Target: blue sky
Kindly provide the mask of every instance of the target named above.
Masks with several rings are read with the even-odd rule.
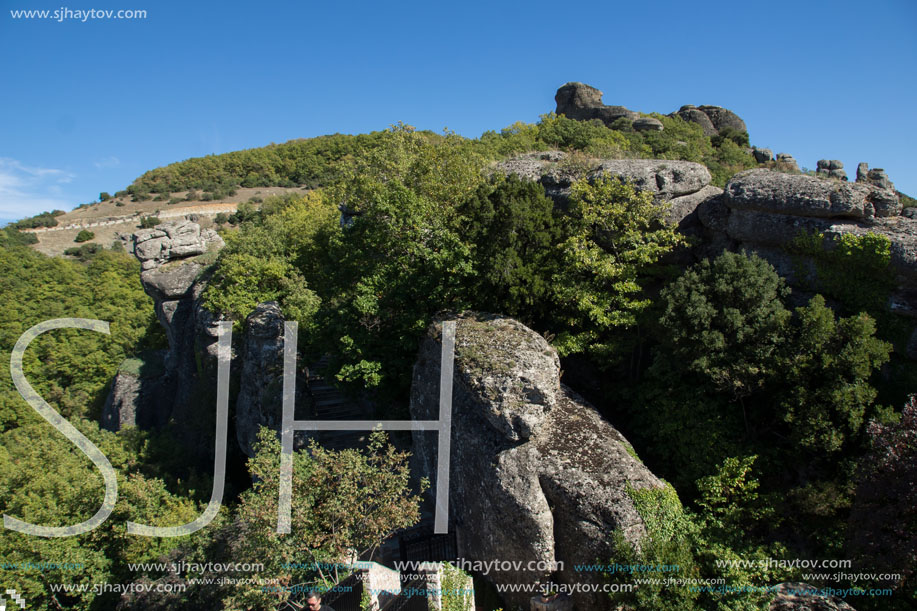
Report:
[[[554,91],[566,81],[583,81],[605,91],[604,101],[644,112],[670,112],[685,104],[716,104],[733,110],[747,122],[752,143],[794,155],[802,166],[813,168],[819,158],[841,159],[852,176],[859,161],[884,168],[900,190],[917,196],[917,4],[909,0],[738,3],[634,2],[361,3],[293,2],[177,2],[158,0],[3,0],[0,34],[0,220],[19,218],[54,208],[68,209],[124,187],[145,170],[187,158],[331,133],[358,133],[382,129],[399,121],[438,131],[447,128],[470,137],[554,110]],[[146,19],[13,19],[12,9],[147,10]]]

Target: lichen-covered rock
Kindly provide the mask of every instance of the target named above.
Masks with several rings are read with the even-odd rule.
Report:
[[[283,358],[284,342],[284,319],[278,303],[273,301],[259,304],[246,320],[244,341],[242,351],[242,367],[238,397],[236,403],[236,431],[239,444],[247,456],[254,456],[253,448],[259,428],[263,426],[279,431],[282,419]]]
[[[638,189],[652,192],[659,202],[699,192],[711,182],[709,170],[702,164],[684,161],[640,159],[587,160],[586,165],[575,166],[564,163],[568,156],[558,151],[523,154],[495,165],[495,171],[516,175],[522,178],[539,182],[544,186],[546,194],[557,202],[564,203],[568,199],[571,185],[578,179],[584,177],[594,180],[606,174],[633,182]]]
[[[663,489],[663,484],[632,455],[628,442],[587,403],[559,382],[559,361],[553,348],[539,335],[512,319],[491,315],[467,314],[457,317],[453,383],[450,476],[450,528],[457,530],[461,556],[470,559],[498,558],[513,561],[563,561],[566,569],[558,577],[573,582],[582,580],[584,575],[573,572],[573,563],[612,557],[615,530],[636,543],[646,532],[628,489]],[[441,323],[433,323],[422,343],[414,370],[410,410],[414,420],[436,420],[439,416],[439,382],[441,351]],[[435,490],[436,468],[436,438],[426,433],[414,433],[412,474],[431,478]],[[534,583],[545,574],[523,570],[493,572],[488,576],[496,583]],[[530,594],[508,594],[509,605],[527,605]],[[579,608],[599,608],[589,594],[580,594]]]
[[[663,131],[664,127],[663,123],[657,119],[650,117],[642,117],[633,121],[632,125],[635,130],[640,131]]]
[[[156,300],[177,299],[184,297],[203,270],[203,266],[192,261],[179,261],[171,264],[155,267],[141,272],[141,282],[146,292]]]
[[[606,126],[610,126],[617,119],[624,117],[634,121],[640,118],[639,114],[622,106],[609,106],[602,103],[602,91],[580,82],[569,82],[558,89],[555,98],[557,104],[555,113],[559,115],[564,115],[568,118],[578,120],[588,120],[597,119],[602,121]]]
[[[789,174],[762,169],[753,169],[738,174],[732,178],[726,186],[726,203],[730,208],[809,217],[866,219],[876,216],[883,217],[897,215],[900,210],[896,194],[873,186],[856,183],[851,184],[823,180],[810,176]]]
[[[649,191],[663,198],[669,199],[697,192],[711,183],[711,176],[707,168],[702,164],[684,161],[641,159],[604,160],[590,174],[591,178],[605,173],[631,181],[641,190]]]
[[[798,164],[794,157],[790,154],[786,153],[777,153],[776,157],[776,161],[781,164],[787,169],[791,171],[798,172],[800,171]]]
[[[766,163],[771,161],[775,158],[772,149],[763,148],[753,147],[752,153],[757,163]]]
[[[142,229],[134,233],[134,253],[141,262],[142,269],[147,270],[157,267],[171,260],[203,254],[212,248],[221,248],[224,244],[222,238],[213,230],[201,228],[197,223],[182,219],[163,223],[151,229]]]
[[[697,108],[708,116],[718,133],[727,128],[733,129],[739,132],[747,132],[747,127],[743,120],[735,113],[725,108],[709,105],[702,105]]]
[[[772,601],[769,607],[769,611],[855,611],[855,609],[840,598],[833,596],[822,596],[823,589],[801,582],[787,582],[779,584],[776,590],[776,596]]]
[[[666,216],[666,221],[674,226],[678,226],[687,218],[697,210],[699,206],[710,199],[719,198],[723,193],[723,189],[710,185],[708,185],[696,192],[671,199],[669,211]]]
[[[167,423],[171,413],[170,392],[170,385],[163,366],[165,355],[164,350],[126,359],[121,365],[114,379],[102,412],[101,425],[105,430],[117,431],[127,427],[137,427],[143,429],[149,429],[162,426]]]
[[[690,122],[700,125],[705,136],[710,136],[717,135],[718,131],[709,117],[695,106],[691,105],[682,106],[680,110],[671,115],[678,116],[684,120]]]
[[[884,170],[880,168],[869,169],[867,163],[863,162],[858,165],[856,179],[856,183],[861,183],[870,184],[886,190],[894,191],[894,186]]]

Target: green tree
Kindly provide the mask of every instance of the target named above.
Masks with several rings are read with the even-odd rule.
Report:
[[[778,361],[780,377],[786,387],[779,395],[779,409],[785,422],[791,425],[792,439],[800,446],[817,453],[833,453],[841,449],[845,441],[855,438],[862,429],[867,412],[877,395],[876,391],[869,383],[870,376],[882,365],[888,361],[892,346],[875,337],[875,323],[866,313],[837,320],[833,311],[825,306],[824,298],[817,294],[807,306],[796,309],[796,318],[788,333],[786,349]]]
[[[293,463],[291,533],[277,534],[280,445],[274,432],[262,428],[255,448],[256,456],[247,463],[255,485],[242,495],[237,510],[237,527],[244,534],[239,539],[239,550],[246,557],[264,559],[266,573],[273,577],[280,576],[284,586],[311,581],[330,586],[342,577],[337,570],[290,568],[290,562],[302,566],[321,563],[335,564],[345,560],[353,562],[363,553],[381,545],[382,540],[397,530],[413,525],[419,518],[419,497],[410,494],[407,455],[387,443],[387,436],[381,431],[373,432],[365,452],[354,450],[328,451],[313,443],[307,451],[294,452]],[[261,587],[240,588],[227,602],[231,608],[273,608],[288,597],[289,592],[264,592]]]
[[[660,294],[666,308],[660,320],[664,350],[659,351],[674,363],[681,363],[684,368],[707,379],[718,389],[740,399],[760,389],[773,373],[777,350],[784,340],[782,331],[791,315],[782,302],[789,293],[784,281],[766,261],[757,256],[725,252],[713,261],[705,260],[688,270]]]
[[[76,243],[86,242],[94,238],[95,236],[94,232],[84,229],[77,234],[74,240]]]
[[[641,278],[650,271],[660,258],[683,240],[675,230],[661,222],[665,207],[654,202],[651,193],[639,191],[632,185],[605,176],[593,182],[582,179],[572,186],[569,212],[564,218],[564,240],[560,245],[560,263],[554,276],[552,286],[554,310],[552,322],[558,334],[554,344],[562,355],[586,352],[606,362],[617,354],[619,346],[609,333],[613,330],[633,327],[640,312],[646,309],[650,302],[641,285]]]
[[[478,309],[498,312],[518,318],[527,324],[540,324],[548,317],[550,288],[553,276],[557,273],[556,266],[557,253],[555,247],[560,237],[560,228],[555,219],[553,202],[545,196],[541,184],[522,180],[514,175],[507,177],[500,175],[481,187],[460,206],[462,240],[471,244],[474,273],[470,279],[469,295]]]

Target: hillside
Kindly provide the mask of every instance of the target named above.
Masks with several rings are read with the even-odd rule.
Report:
[[[836,160],[823,160],[809,173],[787,154],[756,147],[739,114],[714,105],[686,105],[665,115],[604,104],[601,91],[580,82],[558,88],[555,112],[472,139],[397,126],[360,136],[334,135],[177,162],[145,173],[122,192],[65,214],[35,216],[22,231],[39,239],[29,250],[4,233],[0,340],[9,354],[26,327],[67,316],[111,320],[111,336],[74,330],[45,335],[25,354],[25,373],[42,396],[109,456],[122,494],[110,519],[92,535],[43,539],[0,531],[0,556],[26,561],[63,557],[89,567],[78,579],[61,570],[15,572],[35,604],[73,609],[275,609],[302,600],[297,584],[335,585],[346,577],[341,561],[374,560],[387,580],[402,588],[393,562],[435,553],[434,560],[507,561],[511,569],[475,572],[476,586],[503,599],[477,603],[485,611],[531,604],[523,585],[567,593],[579,609],[775,610],[809,604],[843,608],[837,589],[860,611],[912,609],[917,575],[917,405],[917,226],[885,171],[863,165],[850,177]],[[70,524],[93,514],[110,485],[92,464],[58,437],[15,392],[12,370],[0,398],[0,483],[10,516],[43,524]],[[425,421],[414,430],[315,437],[325,448],[283,426],[295,420]],[[167,558],[172,562],[251,562],[246,581],[196,584],[187,570],[128,567]],[[199,530],[176,537],[141,537],[127,530],[128,519],[154,529],[192,523],[225,480],[222,507]],[[281,530],[283,448],[293,447],[289,535]],[[124,585],[120,590],[57,592],[49,584],[71,580]],[[448,536],[434,531],[443,478],[449,477]],[[83,230],[105,249],[60,258]],[[633,572],[656,573],[677,566],[678,580],[637,581]],[[798,558],[844,571],[809,574]],[[48,470],[44,442],[67,459]],[[533,608],[570,608],[560,599]]]

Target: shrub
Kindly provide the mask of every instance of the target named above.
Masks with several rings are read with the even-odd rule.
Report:
[[[106,201],[110,199],[111,199],[111,195],[107,192],[101,192],[99,196],[99,201],[102,202]]]
[[[153,216],[147,216],[141,218],[140,223],[140,228],[152,228],[159,224],[160,224],[160,218]]]
[[[77,234],[74,241],[78,243],[86,242],[94,238],[95,236],[94,232],[84,229]]]

